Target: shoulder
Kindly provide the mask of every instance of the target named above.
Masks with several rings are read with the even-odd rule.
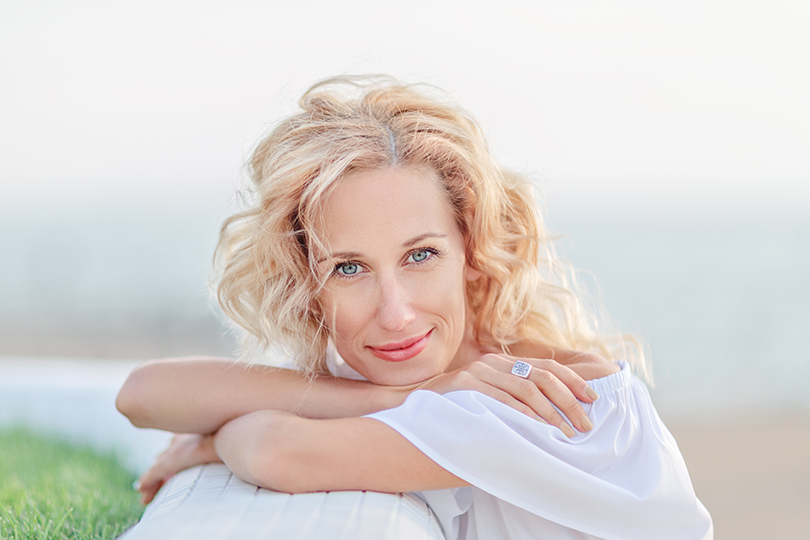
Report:
[[[569,368],[586,380],[598,379],[621,371],[620,365],[596,353],[579,351],[552,347],[540,343],[524,341],[510,346],[510,351],[513,356],[543,359],[551,359]]]
[[[607,359],[600,355],[595,353],[586,353],[575,351],[562,351],[562,354],[555,355],[555,360],[573,370],[585,380],[590,380],[599,379],[621,371],[620,365]]]

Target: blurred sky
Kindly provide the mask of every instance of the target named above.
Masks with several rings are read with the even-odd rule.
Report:
[[[631,1],[544,2],[504,0],[497,2],[415,0],[393,3],[367,0],[329,1],[123,1],[39,1],[0,3],[0,183],[0,209],[7,214],[69,211],[122,204],[183,203],[221,208],[237,184],[245,154],[279,114],[290,111],[301,92],[315,80],[335,74],[385,72],[407,81],[426,81],[447,89],[483,122],[498,156],[511,167],[537,175],[556,206],[604,212],[727,214],[750,211],[801,214],[810,207],[810,4],[799,0],[758,2],[722,0],[667,2]]]
[[[106,2],[87,0],[25,2],[6,0],[0,8],[0,354],[141,358],[190,354],[232,354],[233,346],[216,317],[206,287],[219,224],[236,207],[244,160],[257,141],[315,80],[343,73],[387,73],[409,82],[429,82],[445,89],[481,120],[499,160],[537,180],[544,190],[553,228],[569,235],[562,246],[576,264],[595,275],[609,311],[623,328],[649,339],[658,382],[657,399],[670,409],[717,407],[810,407],[802,385],[810,375],[805,336],[810,314],[806,277],[810,268],[810,4],[799,0],[759,2],[716,0],[668,2],[603,0],[577,2],[420,0],[392,3],[367,0],[275,2],[267,0]]]

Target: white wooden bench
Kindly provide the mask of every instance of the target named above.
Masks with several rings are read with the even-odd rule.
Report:
[[[393,494],[351,491],[321,493],[289,494],[258,488],[235,477],[223,464],[210,464],[191,468],[176,475],[163,487],[146,510],[140,523],[125,533],[119,540],[211,540],[216,539],[333,540],[444,540],[440,525],[431,510],[422,500],[411,494]]]

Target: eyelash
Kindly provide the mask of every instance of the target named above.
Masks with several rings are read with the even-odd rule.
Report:
[[[431,256],[422,261],[415,261],[409,264],[414,264],[419,265],[424,264],[430,261],[435,257],[437,257],[441,255],[440,251],[436,248],[428,246],[417,248],[407,253],[406,259],[411,257],[414,253],[426,252],[430,253]]]
[[[436,257],[441,256],[442,253],[436,248],[428,246],[417,248],[408,252],[405,258],[406,260],[416,253],[427,252],[432,255],[421,261],[414,261],[408,264],[419,266],[428,263]],[[353,279],[357,274],[348,275],[338,272],[340,268],[346,265],[355,265],[359,267],[363,267],[361,262],[348,260],[350,261],[343,261],[336,264],[333,269],[332,274],[340,278],[347,279]]]

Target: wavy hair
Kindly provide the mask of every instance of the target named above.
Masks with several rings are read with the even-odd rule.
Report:
[[[265,351],[272,345],[281,345],[305,373],[314,374],[325,370],[325,351],[329,335],[317,299],[321,284],[310,253],[321,244],[314,231],[324,199],[341,179],[352,172],[390,167],[428,167],[435,171],[455,213],[456,222],[464,239],[467,264],[483,276],[467,283],[467,302],[473,317],[473,334],[480,344],[509,352],[509,346],[523,340],[629,360],[642,374],[646,374],[642,349],[632,336],[599,333],[598,317],[588,312],[573,269],[555,253],[529,181],[502,168],[493,160],[478,122],[461,109],[420,89],[383,77],[343,77],[325,80],[312,86],[300,100],[301,111],[281,121],[257,146],[249,161],[253,204],[224,222],[214,260],[219,276],[216,295],[224,312],[244,330],[243,350]]]

